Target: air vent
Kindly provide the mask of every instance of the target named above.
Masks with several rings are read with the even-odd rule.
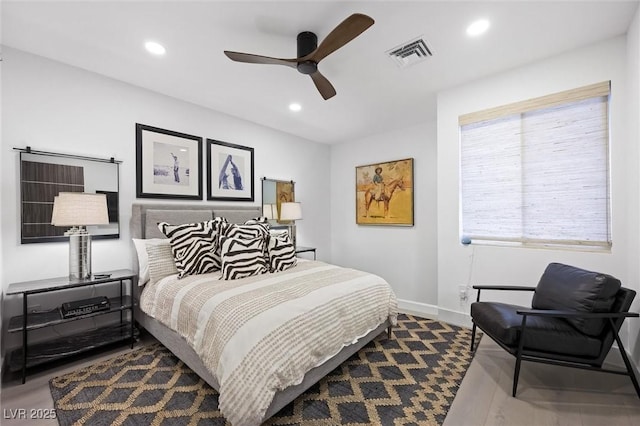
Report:
[[[405,68],[407,67],[423,61],[433,55],[421,36],[416,39],[406,42],[387,51],[386,54],[401,68]]]

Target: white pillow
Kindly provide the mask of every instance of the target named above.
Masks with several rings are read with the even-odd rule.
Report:
[[[139,280],[138,283],[141,286],[145,284],[150,280],[149,269],[149,256],[147,250],[147,245],[169,245],[169,240],[165,238],[147,239],[139,239],[133,238],[132,240],[137,253],[138,261]]]

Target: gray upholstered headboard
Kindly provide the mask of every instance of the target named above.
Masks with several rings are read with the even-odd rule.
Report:
[[[198,222],[216,217],[225,217],[230,223],[241,223],[261,215],[261,208],[257,206],[237,207],[196,204],[147,204],[133,203],[132,208],[132,214],[130,222],[131,238],[166,238],[158,229],[157,223],[163,221],[173,224],[178,224]],[[133,267],[134,271],[138,274],[138,258],[132,243]],[[139,286],[134,286],[134,297],[139,300],[140,290]]]
[[[134,203],[132,206],[132,213],[130,225],[131,238],[165,238],[158,229],[157,224],[164,221],[173,224],[179,224],[197,222],[205,220],[209,220],[215,217],[225,217],[230,223],[242,223],[250,219],[258,217],[262,214],[260,206],[224,206],[208,205],[186,204],[146,204]]]

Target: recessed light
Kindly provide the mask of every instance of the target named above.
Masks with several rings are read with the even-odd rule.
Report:
[[[466,31],[469,36],[474,37],[482,34],[487,31],[490,26],[489,20],[484,19],[480,19],[475,21],[468,26]]]
[[[289,105],[289,109],[296,112],[301,110],[302,108],[300,104],[298,103],[292,103]]]
[[[148,52],[153,54],[156,55],[164,55],[166,52],[166,48],[157,42],[149,41],[145,43],[145,47]]]

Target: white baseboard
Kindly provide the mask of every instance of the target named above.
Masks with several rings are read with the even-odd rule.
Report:
[[[454,311],[440,308],[439,310],[438,319],[442,321],[450,324],[468,328],[472,328],[472,322],[469,314],[457,311]]]
[[[469,315],[465,313],[439,308],[437,306],[423,303],[400,299],[398,299],[398,309],[400,312],[418,316],[420,317],[440,320],[454,325],[466,327],[471,327],[472,323]]]
[[[437,306],[432,305],[423,303],[400,299],[398,299],[398,308],[399,312],[417,316],[422,318],[437,319],[438,317],[438,310]]]

